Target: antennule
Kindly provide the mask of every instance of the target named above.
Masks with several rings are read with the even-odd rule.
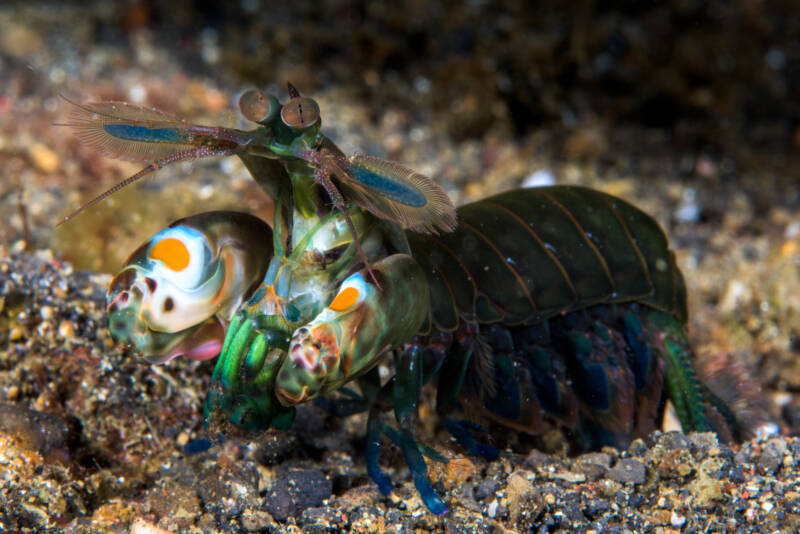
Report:
[[[198,147],[193,149],[176,153],[152,163],[132,176],[120,182],[83,205],[56,224],[56,226],[60,226],[95,204],[145,176],[169,164],[186,159],[198,158],[212,156],[228,156],[234,154],[236,151],[232,149],[227,149],[223,150],[206,147]]]

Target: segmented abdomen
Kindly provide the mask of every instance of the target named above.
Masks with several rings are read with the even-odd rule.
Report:
[[[458,208],[458,227],[454,232],[437,236],[407,233],[412,253],[428,276],[431,293],[431,320],[435,329],[449,331],[456,329],[462,320],[476,320],[481,323],[531,324],[557,315],[597,304],[636,301],[674,315],[684,323],[687,315],[684,281],[662,230],[652,218],[625,201],[598,191],[576,186],[552,186],[511,191]]]

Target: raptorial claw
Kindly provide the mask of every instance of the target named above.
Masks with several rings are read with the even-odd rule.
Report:
[[[154,236],[131,255],[123,269],[112,280],[107,297],[110,331],[116,340],[133,345],[150,363],[160,363],[182,355],[199,360],[212,358],[219,353],[224,337],[224,325],[250,293],[255,282],[263,278],[272,246],[263,237],[270,234],[270,228],[258,218],[242,213],[220,211],[200,214],[177,221]]]
[[[292,339],[289,351],[289,359],[293,365],[282,367],[278,374],[275,392],[277,396],[283,404],[288,405],[300,403],[316,396],[326,382],[326,378],[332,375],[337,371],[340,364],[341,352],[337,335],[330,323],[321,323],[310,328],[304,327],[297,330]]]

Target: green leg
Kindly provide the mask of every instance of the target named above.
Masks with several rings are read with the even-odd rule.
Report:
[[[453,409],[455,405],[462,388],[470,360],[476,348],[476,343],[474,339],[470,339],[465,343],[457,343],[455,349],[450,351],[443,363],[439,375],[439,382],[437,390],[437,411],[441,414]]]
[[[392,390],[394,407],[396,418],[402,428],[407,428],[416,417],[423,381],[423,369],[420,346],[412,345],[407,345],[395,360],[396,373],[392,380],[393,384]]]
[[[675,406],[679,418],[686,431],[705,431],[712,430],[707,417],[703,389],[696,375],[691,347],[685,335],[684,326],[671,315],[661,312],[653,311],[648,313],[645,319],[644,334],[651,346],[656,348],[665,361],[665,371],[664,380],[667,394]]]
[[[221,353],[212,375],[211,388],[204,407],[206,423],[228,421],[241,428],[254,431],[266,429],[271,425],[285,429],[291,424],[294,414],[294,408],[281,406],[274,397],[271,386],[289,343],[289,335],[276,317],[263,315],[249,318],[243,310],[235,316],[228,329]]]

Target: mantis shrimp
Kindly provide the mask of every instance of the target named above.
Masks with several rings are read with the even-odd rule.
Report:
[[[290,427],[297,405],[356,384],[361,390],[329,401],[329,409],[342,415],[367,411],[366,470],[384,495],[394,488],[377,461],[384,436],[400,448],[423,501],[433,513],[444,514],[448,507],[429,482],[425,458],[443,461],[443,455],[416,440],[414,430],[423,385],[436,384],[436,410],[444,426],[469,453],[495,459],[500,451],[479,439],[485,428],[499,426],[536,435],[552,427],[566,430],[576,450],[622,445],[654,429],[670,399],[685,430],[715,430],[728,440],[743,430],[727,405],[698,378],[686,332],[686,288],[663,231],[651,217],[619,198],[583,187],[555,186],[511,191],[454,209],[444,190],[431,179],[399,164],[366,155],[346,156],[321,132],[320,107],[289,85],[289,102],[253,89],[239,99],[241,113],[258,126],[250,131],[190,124],[162,112],[121,103],[75,104],[69,123],[84,141],[111,156],[145,161],[148,166],[80,209],[172,162],[208,156],[238,156],[275,205],[272,226],[241,212],[208,212],[177,221],[142,245],[112,281],[108,294],[109,325],[116,341],[132,345],[154,364],[182,355],[199,360],[218,356],[204,407],[207,423],[253,430]],[[376,365],[391,356],[395,375],[381,381]],[[386,422],[384,412],[394,409],[395,423]]]

